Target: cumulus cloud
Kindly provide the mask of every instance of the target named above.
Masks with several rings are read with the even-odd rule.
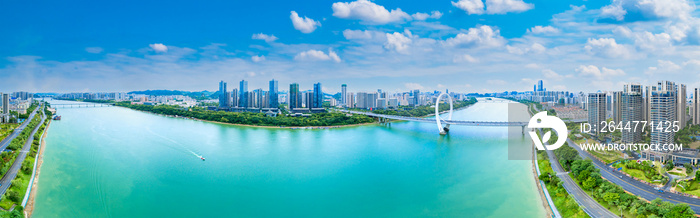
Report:
[[[256,55],[257,56],[252,56],[251,58],[253,62],[260,62],[266,60],[265,56],[263,55],[258,56]]]
[[[300,17],[297,12],[293,11],[291,11],[291,13],[290,18],[293,24],[294,28],[298,30],[303,33],[307,34],[313,32],[319,26],[321,26],[321,23],[310,18],[306,17]]]
[[[560,30],[554,27],[550,26],[535,26],[527,30],[528,33],[537,34],[555,34],[560,32]]]
[[[156,43],[154,44],[149,44],[149,47],[155,51],[158,52],[166,52],[168,51],[168,47],[161,43]]]
[[[383,24],[401,22],[412,19],[410,15],[398,8],[390,11],[383,6],[379,5],[367,0],[358,0],[353,2],[337,2],[332,4],[333,16],[345,19],[353,19],[360,20],[369,24]]]
[[[431,14],[423,13],[419,12],[412,15],[411,15],[413,19],[423,21],[421,20],[425,20],[429,18],[435,19],[439,19],[443,15],[441,12],[437,11],[432,11]]]
[[[612,4],[605,6],[601,9],[601,16],[611,18],[620,21],[654,20],[670,18],[674,18],[685,19],[689,17],[691,13],[695,8],[693,4],[687,0],[613,0]]]
[[[409,44],[413,43],[412,42],[412,38],[411,40],[412,35],[410,31],[407,30],[403,33],[395,32],[391,34],[387,33],[386,34],[387,41],[384,45],[385,49],[393,50],[397,52],[402,54],[406,54],[410,52],[408,52]]]
[[[564,78],[565,77],[561,75],[550,69],[544,69],[543,71],[542,69],[542,74],[545,78],[553,80],[560,80]]]
[[[618,44],[614,38],[609,38],[591,39],[589,38],[584,48],[590,53],[596,55],[609,58],[626,58],[630,56],[630,51],[624,45]]]
[[[611,76],[619,76],[626,75],[624,71],[620,69],[611,69],[604,67],[603,66],[600,70],[597,66],[591,65],[580,65],[575,71],[579,73],[581,76],[588,77],[592,77],[599,80],[607,79]]]
[[[311,49],[311,50],[301,52],[294,57],[295,60],[300,61],[332,61],[337,63],[341,62],[341,60],[337,54],[333,51],[329,49],[328,55],[322,51],[316,50]]]
[[[532,45],[527,47],[523,46],[513,46],[507,45],[506,48],[507,51],[512,54],[522,55],[527,53],[540,54],[546,51],[546,47],[538,43],[533,43]]]
[[[501,35],[500,37],[500,31],[489,26],[484,25],[482,26],[468,29],[467,33],[458,33],[455,37],[446,39],[443,43],[444,45],[456,47],[465,47],[469,48],[485,46],[483,47],[495,47],[504,45],[506,41]]]
[[[343,31],[343,35],[346,39],[351,40],[368,40],[381,38],[381,39],[385,38],[385,33],[377,31],[369,30],[353,30],[347,29]]]
[[[95,54],[103,52],[103,48],[99,47],[87,47],[85,50],[86,52]]]
[[[426,89],[423,86],[417,83],[405,83],[404,86],[409,89],[414,90],[416,89],[421,90]]]
[[[252,35],[252,39],[263,40],[268,43],[274,42],[274,41],[278,39],[277,37],[273,35],[269,35],[262,33],[257,33],[259,34],[254,34]]]
[[[469,14],[505,14],[511,12],[517,13],[526,11],[534,8],[534,4],[526,3],[522,0],[486,0],[485,6],[483,0],[460,0],[457,2],[451,2],[453,6],[454,6],[465,11]]]
[[[462,54],[464,55],[458,55],[453,58],[453,62],[456,63],[466,62],[471,63],[477,63],[478,61],[479,60],[475,58],[470,55],[466,54]]]

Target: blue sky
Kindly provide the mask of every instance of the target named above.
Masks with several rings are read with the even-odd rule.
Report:
[[[35,92],[122,91],[153,89],[216,90],[219,79],[235,84],[242,79],[250,80],[250,87],[265,87],[269,79],[278,79],[283,90],[292,82],[299,82],[303,89],[310,89],[315,82],[324,83],[324,91],[336,92],[344,82],[353,91],[387,90],[392,91],[448,89],[463,92],[528,91],[537,80],[543,79],[548,90],[590,91],[603,90],[621,90],[623,83],[634,82],[646,85],[664,79],[687,84],[689,88],[700,87],[700,23],[695,2],[682,0],[544,1],[529,0],[375,1],[308,1],[301,3],[290,1],[261,2],[249,1],[125,1],[114,2],[92,1],[11,1],[0,2],[0,92],[23,90]]]

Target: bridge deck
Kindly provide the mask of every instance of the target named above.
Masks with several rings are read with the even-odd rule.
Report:
[[[453,125],[479,126],[527,126],[529,122],[505,122],[483,121],[472,121],[450,120],[442,120],[443,123]],[[437,121],[433,118],[427,118],[409,117],[390,115],[377,114],[369,112],[365,112],[344,110],[337,110],[345,113],[358,114],[365,115],[373,117],[379,117],[388,119],[421,122],[431,123],[435,123]]]

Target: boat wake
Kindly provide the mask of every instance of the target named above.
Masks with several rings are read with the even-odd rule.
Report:
[[[196,157],[201,159],[204,160],[204,157],[201,155],[190,149],[184,145],[174,140],[156,133],[149,128],[146,129],[152,134],[168,141],[174,143],[172,144],[177,145],[176,147],[172,146],[167,146],[180,151],[181,151],[185,153],[191,154]]]

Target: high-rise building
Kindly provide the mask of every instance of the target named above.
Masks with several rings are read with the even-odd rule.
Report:
[[[643,110],[642,86],[638,84],[625,84],[623,88],[621,113],[623,126],[629,123],[632,129],[623,129],[621,133],[622,133],[622,143],[634,143],[642,141],[642,135],[643,129],[640,127],[636,127],[633,122],[636,121],[641,121],[644,119]]]
[[[239,99],[238,89],[232,89],[231,93],[230,94],[230,102],[229,106],[232,107],[238,107],[238,97]]]
[[[268,103],[269,101],[268,106],[270,108],[278,108],[279,106],[279,96],[278,85],[278,81],[277,81],[273,79],[269,83],[269,89],[268,94],[269,96]]]
[[[651,120],[651,104],[652,88],[655,86],[648,86],[646,87],[645,87],[644,106],[644,115],[645,119],[643,120],[650,122]]]
[[[304,95],[304,100],[303,100],[305,103],[304,107],[307,108],[311,109],[314,107],[315,103],[315,93],[313,92],[305,92]]]
[[[686,104],[687,100],[686,89],[686,85],[684,84],[681,84],[677,85],[677,102],[676,100],[677,105],[676,108],[677,112],[677,116],[676,120],[677,120],[679,124],[681,129],[685,127],[687,124],[687,112],[686,108],[687,106]]]
[[[659,81],[656,87],[652,87],[651,98],[651,113],[650,122],[651,128],[661,127],[665,129],[677,119],[677,95],[675,83],[668,81]],[[671,131],[661,131],[657,130],[655,131],[651,131],[651,144],[656,144],[661,145],[674,143],[675,132]]]
[[[355,94],[351,92],[346,94],[346,107],[351,108],[357,107],[356,106],[355,102],[356,104]]]
[[[539,80],[537,85],[538,87],[537,86],[537,91],[544,91],[543,84],[543,80]]]
[[[229,104],[228,98],[229,94],[227,92],[227,83],[223,81],[220,81],[219,86],[219,108],[228,108],[229,106],[228,102]]]
[[[260,88],[254,91],[255,93],[255,103],[250,107],[258,108],[262,108],[264,107],[266,103],[264,102],[268,99],[265,98],[266,93]]]
[[[412,95],[412,103],[410,103],[410,105],[415,106],[420,106],[420,92],[417,88],[416,90],[413,90]]]
[[[700,88],[696,88],[694,89],[693,98],[693,115],[692,113],[693,120],[693,124],[696,125],[700,125]]]
[[[292,83],[291,85],[290,83],[289,98],[288,96],[289,102],[289,109],[292,110],[298,108],[302,108],[302,97],[300,92],[299,91],[299,84],[297,83]]]
[[[313,98],[313,105],[312,103],[313,108],[323,108],[323,93],[321,83],[316,83],[315,85],[314,83]]]
[[[611,113],[614,123],[617,124],[621,122],[622,118],[622,98],[623,92],[617,91],[611,93],[611,97],[610,108],[612,113]]]
[[[10,95],[7,93],[2,93],[2,113],[4,114],[8,114],[10,112],[9,109],[9,103]]]
[[[593,135],[597,135],[598,130],[601,126],[601,122],[606,120],[606,93],[588,93],[588,123],[593,127],[591,131]]]
[[[248,82],[244,80],[241,80],[239,84],[239,107],[246,108],[248,107],[248,101],[249,103],[248,94]]]
[[[347,107],[347,86],[346,84],[342,84],[341,87],[341,104]]]

